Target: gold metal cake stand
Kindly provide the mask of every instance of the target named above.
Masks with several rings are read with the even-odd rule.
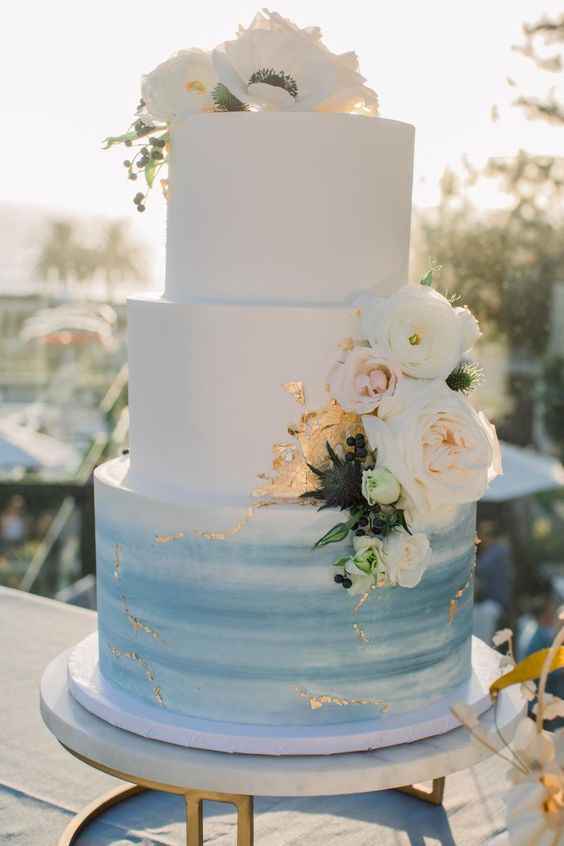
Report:
[[[148,790],[152,790],[184,796],[186,806],[186,846],[203,846],[204,842],[203,819],[203,801],[211,801],[233,805],[237,811],[237,829],[236,842],[237,846],[254,846],[254,797],[249,795],[233,794],[210,791],[205,791],[155,782],[113,769],[80,754],[66,746],[61,744],[71,755],[88,765],[129,784],[117,787],[92,802],[76,815],[66,828],[56,846],[73,846],[79,834],[95,819],[114,806]],[[446,778],[442,777],[433,780],[430,792],[421,786],[404,786],[395,789],[436,806],[442,805]]]

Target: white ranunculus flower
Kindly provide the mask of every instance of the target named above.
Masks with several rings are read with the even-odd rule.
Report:
[[[384,398],[393,396],[401,375],[399,367],[387,357],[368,347],[355,347],[347,353],[343,361],[336,362],[328,377],[329,391],[344,410],[361,415],[373,412]]]
[[[501,472],[500,448],[494,428],[481,413],[477,413],[461,394],[451,391],[443,381],[428,382],[426,392],[413,394],[413,401],[385,420],[372,416],[364,417],[364,426],[371,448],[377,450],[378,462],[387,467],[398,480],[410,504],[410,511],[425,515],[445,507],[476,501],[484,494],[489,482]]]
[[[352,596],[365,593],[376,586],[382,584],[385,578],[385,569],[382,554],[383,544],[378,538],[367,536],[353,538],[355,553],[344,565],[344,570],[353,583],[349,591]]]
[[[180,51],[142,78],[142,96],[147,114],[154,120],[170,123],[188,113],[211,111],[213,107],[212,92],[218,82],[209,51],[194,48]]]
[[[431,560],[431,547],[426,534],[422,533],[409,534],[403,530],[395,530],[385,539],[383,553],[389,582],[393,585],[409,588],[415,587],[420,581]]]
[[[362,495],[370,505],[380,504],[385,506],[396,502],[400,496],[401,490],[400,486],[397,480],[387,468],[383,467],[374,467],[376,468],[364,470],[362,476]]]
[[[321,41],[321,34],[318,28],[300,28],[278,14],[265,9],[258,13],[248,29],[240,27],[236,40],[225,42],[213,51],[213,61],[220,81],[239,100],[257,110],[310,111],[314,110],[337,111],[353,111],[357,113],[376,114],[378,97],[364,85],[364,78],[359,74],[356,56],[350,53],[341,56],[331,53]]]
[[[420,285],[405,285],[389,298],[376,298],[363,311],[363,324],[364,334],[372,346],[376,346],[398,363],[405,374],[420,379],[446,378],[459,362],[464,354],[476,339],[477,323],[466,308],[455,309],[446,298],[428,286]]]

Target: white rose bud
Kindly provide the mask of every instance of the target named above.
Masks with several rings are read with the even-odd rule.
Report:
[[[422,533],[409,534],[403,531],[395,531],[386,538],[384,545],[384,559],[387,569],[388,577],[391,584],[409,588],[415,587],[420,581],[431,559],[431,548],[426,534]]]
[[[381,467],[377,467],[363,471],[362,482],[362,493],[369,505],[381,504],[382,505],[388,505],[397,501],[400,496],[401,491],[399,483],[393,474],[385,468]]]

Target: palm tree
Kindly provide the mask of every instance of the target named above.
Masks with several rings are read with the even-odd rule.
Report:
[[[46,280],[53,278],[61,282],[66,289],[72,280],[81,276],[77,271],[80,265],[80,254],[82,250],[77,238],[77,226],[73,221],[59,219],[51,221],[48,235],[42,247],[36,263],[36,271],[40,277]]]
[[[134,281],[145,282],[147,278],[145,250],[131,239],[126,221],[109,221],[105,226],[101,245],[96,249],[92,251],[93,275],[101,272],[105,282],[108,295],[113,287],[128,281]]]

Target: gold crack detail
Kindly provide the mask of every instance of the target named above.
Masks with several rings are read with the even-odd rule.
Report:
[[[269,500],[265,500],[248,507],[244,515],[239,522],[227,530],[221,531],[206,531],[194,529],[193,532],[196,536],[209,540],[216,541],[224,541],[238,534],[250,521],[254,516],[257,510],[275,504]]]
[[[167,535],[163,535],[155,534],[155,543],[160,544],[164,544],[176,541],[183,539],[185,535],[182,531],[175,532],[177,533]]]
[[[301,381],[292,381],[282,385],[282,387],[299,405],[305,406],[305,396],[304,383]]]
[[[448,623],[451,624],[459,611],[459,602],[465,593],[473,584],[476,563],[474,562],[469,576],[465,584],[459,589],[456,592],[449,602],[448,611]]]
[[[138,664],[142,668],[146,678],[149,682],[154,682],[155,676],[150,664],[135,651],[123,651],[114,646],[110,646],[111,655],[115,658],[124,658]]]
[[[311,710],[319,710],[325,705],[349,706],[356,705],[370,705],[377,706],[384,713],[388,711],[390,706],[382,700],[374,699],[348,699],[332,695],[324,694],[316,695],[310,694],[306,689],[296,688],[296,691],[299,697],[307,700],[309,706]]]
[[[117,543],[114,546],[114,577],[117,581],[120,579],[121,559],[121,545]]]
[[[161,688],[157,686],[153,690],[153,694],[156,700],[159,704],[163,706],[165,705],[163,696],[162,695]]]
[[[364,628],[361,624],[357,624],[353,624],[353,628],[359,641],[364,645],[368,645],[369,639]]]

